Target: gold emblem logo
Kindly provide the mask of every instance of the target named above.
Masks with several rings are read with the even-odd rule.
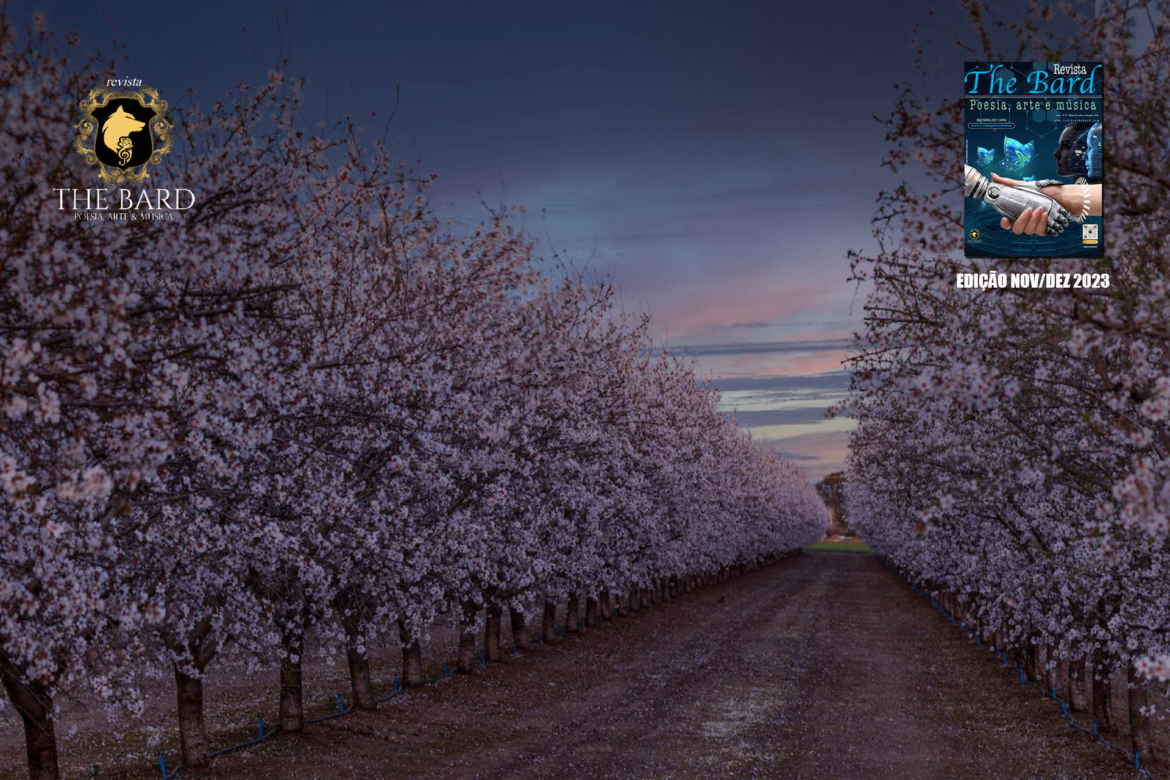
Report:
[[[977,229],[973,229],[969,231],[970,240],[978,240],[980,234]]]
[[[166,116],[168,105],[153,88],[145,87],[135,92],[117,92],[99,86],[80,102],[82,117],[75,127],[78,132],[75,142],[75,150],[85,157],[87,163],[99,165],[99,179],[110,184],[139,184],[149,177],[147,166],[160,164],[162,159],[173,147],[172,126]]]

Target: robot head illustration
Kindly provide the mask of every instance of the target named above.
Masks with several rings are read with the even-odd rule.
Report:
[[[1101,177],[1101,156],[1102,128],[1101,123],[1084,121],[1068,123],[1061,134],[1058,147],[1053,155],[1057,163],[1057,175],[1099,181]]]
[[[1103,131],[1102,123],[1098,122],[1089,129],[1086,136],[1086,151],[1085,156],[1088,180],[1092,181],[1102,179],[1102,153]]]

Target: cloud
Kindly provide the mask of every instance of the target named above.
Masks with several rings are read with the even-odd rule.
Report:
[[[816,455],[805,454],[789,451],[776,449],[772,449],[772,453],[787,460],[798,462],[815,462],[821,460],[820,456]]]
[[[747,427],[808,424],[813,424],[826,420],[825,414],[828,408],[820,405],[787,409],[772,409],[753,411],[738,411],[734,412],[736,418],[740,426]],[[733,412],[724,412],[730,417]]]
[[[780,439],[761,438],[754,440],[756,444],[772,450],[782,457],[788,458],[799,465],[804,469],[810,480],[817,481],[830,473],[843,470],[850,431],[833,431],[809,433],[799,436]]]
[[[738,377],[727,377],[714,380],[714,384],[724,392],[746,391],[763,392],[767,391],[778,392],[812,391],[819,392],[834,392],[841,395],[848,391],[850,373],[844,370],[837,370],[817,374]]]
[[[799,341],[787,340],[763,342],[719,343],[707,344],[677,345],[670,347],[671,354],[683,354],[699,356],[713,356],[798,353],[830,351],[844,351],[853,347],[853,338]]]

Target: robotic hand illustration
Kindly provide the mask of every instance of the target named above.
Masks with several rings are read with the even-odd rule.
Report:
[[[1039,209],[1048,215],[1047,234],[1053,236],[1059,235],[1071,222],[1080,220],[1053,199],[1041,192],[1043,186],[1062,183],[1054,180],[1030,182],[1025,186],[1014,187],[992,182],[983,176],[973,167],[965,165],[964,192],[966,197],[978,199],[990,205],[1000,214],[1013,223],[1028,209]]]

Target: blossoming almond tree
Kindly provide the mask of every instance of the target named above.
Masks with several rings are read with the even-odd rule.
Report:
[[[321,645],[346,653],[357,707],[375,707],[366,650],[377,641],[402,645],[405,683],[421,682],[420,636],[444,615],[462,615],[473,656],[478,610],[487,608],[487,652],[498,658],[499,615],[511,606],[518,643],[526,636],[525,607],[585,595],[590,616],[609,593],[762,560],[820,537],[828,514],[801,472],[763,452],[717,410],[717,396],[686,363],[653,353],[644,320],[615,312],[612,291],[560,269],[542,273],[531,242],[495,213],[473,232],[440,222],[427,208],[424,183],[395,167],[381,148],[363,149],[349,126],[316,135],[300,127],[299,86],[274,72],[261,88],[241,87],[206,112],[190,106],[176,113],[179,147],[151,177],[197,193],[184,219],[133,226],[83,221],[50,207],[50,189],[92,186],[93,172],[66,142],[71,104],[101,78],[87,63],[72,64],[43,32],[21,44],[0,13],[0,184],[5,189],[0,232],[6,282],[0,297],[0,681],[24,721],[31,777],[57,778],[54,693],[87,686],[111,705],[141,712],[140,677],[159,674],[174,678],[184,765],[203,766],[211,759],[201,690],[222,648],[235,644],[262,666],[279,667],[280,724],[293,732],[304,727],[301,662],[310,628]]]
[[[1098,722],[1111,725],[1106,682],[1115,671],[1128,672],[1133,745],[1148,759],[1152,754],[1145,689],[1137,673],[1164,677],[1170,614],[1166,506],[1170,442],[1166,413],[1170,376],[1167,336],[1166,181],[1150,164],[1165,157],[1165,33],[1159,26],[1139,51],[1132,42],[1126,8],[1109,4],[1092,20],[1069,13],[1080,34],[1066,42],[1050,32],[1038,3],[1018,25],[989,21],[982,4],[969,3],[979,58],[1097,60],[1106,62],[1105,102],[1111,106],[1107,218],[1110,257],[1096,262],[1013,260],[997,266],[960,257],[960,212],[953,161],[962,154],[959,100],[932,101],[917,91],[902,89],[887,128],[892,146],[886,162],[894,171],[911,170],[922,191],[907,183],[880,198],[878,255],[855,262],[855,275],[873,282],[864,333],[859,340],[850,410],[861,422],[852,442],[850,512],[877,551],[946,598],[999,645],[1014,646],[1034,674],[1053,682],[1056,662],[1065,658],[1073,671],[1073,706],[1084,706],[1090,677]],[[956,271],[1090,271],[1110,274],[1110,288],[1053,292],[1030,290],[957,290]],[[1001,53],[994,45],[1003,38],[1020,41],[1018,53]]]

